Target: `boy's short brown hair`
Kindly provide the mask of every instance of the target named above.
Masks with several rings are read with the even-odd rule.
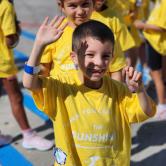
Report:
[[[91,37],[96,39],[104,43],[104,42],[109,41],[114,47],[114,35],[112,31],[109,27],[102,23],[98,21],[92,20],[90,20],[77,26],[73,33],[72,40],[72,51],[78,53],[81,46],[83,40],[87,37]]]

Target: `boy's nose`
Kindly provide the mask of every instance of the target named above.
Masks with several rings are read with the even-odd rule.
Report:
[[[95,65],[100,66],[103,64],[102,58],[100,57],[96,57],[94,61]]]
[[[84,9],[83,9],[80,7],[78,7],[77,13],[79,14],[83,14],[84,13]]]

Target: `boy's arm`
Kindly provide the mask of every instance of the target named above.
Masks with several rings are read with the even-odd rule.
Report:
[[[61,26],[62,20],[63,22],[64,17],[60,17],[56,16],[55,18],[48,23],[48,17],[46,18],[40,27],[37,33],[34,45],[32,51],[32,52],[26,65],[30,68],[33,69],[40,64],[40,61],[42,53],[45,47],[49,44],[56,41],[62,35],[63,31],[67,24],[67,23]],[[40,89],[42,86],[41,81],[38,76],[37,74],[34,74],[24,71],[23,78],[23,85],[27,88],[32,90],[35,89]]]
[[[28,61],[26,65],[33,67],[38,66],[39,66],[40,60],[44,46],[37,40],[36,40],[33,47],[31,54]],[[32,73],[32,75],[28,73],[27,74],[24,70],[23,79],[23,83],[24,87],[25,87],[32,90],[35,89],[39,89],[43,86],[40,85],[42,85],[40,80],[37,74],[33,75]]]
[[[147,94],[142,83],[142,78],[141,73],[136,71],[133,67],[127,67],[124,69],[126,76],[126,84],[127,84],[130,91],[132,92],[136,92],[138,96],[139,100],[139,102],[141,106],[142,109],[147,116],[153,116],[154,113],[152,103],[151,105],[151,100]]]

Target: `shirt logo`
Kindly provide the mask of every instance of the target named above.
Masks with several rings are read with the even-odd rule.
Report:
[[[55,147],[53,150],[53,154],[57,163],[61,165],[64,165],[66,162],[67,156],[68,155],[59,148]]]

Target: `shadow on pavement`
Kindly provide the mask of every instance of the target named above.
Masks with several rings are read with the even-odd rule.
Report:
[[[166,121],[154,121],[156,122],[151,122],[143,124],[137,133],[137,136],[132,138],[132,144],[137,144],[139,145],[131,150],[131,155],[133,155],[151,146],[153,146],[153,147],[162,145],[166,143]],[[149,157],[142,161],[137,163],[133,162],[132,161],[131,166],[162,166],[166,165],[166,150],[163,150],[158,153]]]
[[[131,166],[165,166],[166,164],[166,156],[165,158],[166,154],[166,150],[164,150],[160,151],[160,152],[149,157],[144,160],[143,160],[139,162],[131,162]]]

